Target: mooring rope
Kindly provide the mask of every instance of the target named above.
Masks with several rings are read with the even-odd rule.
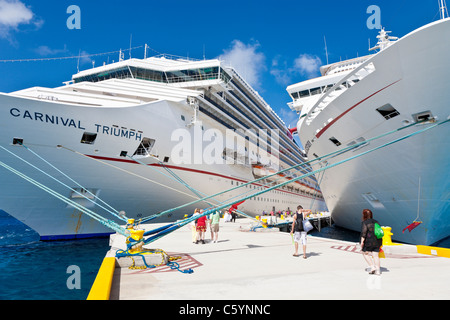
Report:
[[[298,167],[308,166],[315,162],[321,162],[326,160],[343,154],[351,150],[353,150],[374,140],[382,138],[389,135],[406,129],[411,127],[425,122],[427,120],[423,120],[423,121],[412,123],[403,127],[398,128],[366,140],[333,152],[315,159],[310,160],[290,167],[269,175],[244,183],[232,188],[205,197],[161,212],[142,219],[142,223],[175,211],[198,203],[220,195],[226,193],[233,191],[237,189],[242,188],[249,185],[254,184],[260,181],[280,174],[290,170],[300,168]],[[288,183],[300,180],[298,179],[291,179]],[[260,186],[262,188],[268,187],[268,183]],[[241,194],[245,194],[252,191],[252,189]],[[232,198],[233,199],[241,195],[238,195]],[[310,176],[311,174],[306,175]]]
[[[102,224],[107,227],[125,236],[129,236],[129,233],[115,222],[111,220],[107,219],[100,215],[65,197],[48,187],[40,183],[17,170],[0,161],[0,165],[6,169],[38,187],[48,193],[84,213]]]
[[[193,192],[201,199],[207,196],[207,194],[196,189],[188,184],[172,170],[163,164],[160,160],[155,158],[164,169],[168,172],[169,172],[172,177],[169,177],[180,183],[185,186]],[[151,216],[140,219],[140,223],[144,223],[152,220],[160,216],[159,214],[154,214],[156,215],[151,215]],[[152,166],[148,165],[141,161],[132,157],[128,156],[129,158],[146,167],[149,167],[153,169]],[[248,215],[243,212],[236,209],[236,212],[244,216],[253,219],[257,220],[256,219]],[[222,204],[222,202],[212,197],[212,201],[213,199],[218,204]],[[154,170],[157,172],[161,173],[165,176],[167,177],[168,176],[158,170]],[[209,205],[213,206],[213,205],[210,201],[206,201]],[[202,194],[203,196],[199,195]]]
[[[239,199],[239,201],[232,201],[214,208],[208,208],[202,213],[173,224],[165,230],[153,236],[143,240],[144,244],[150,243],[166,235],[199,218],[203,216],[208,215],[214,211],[220,210],[240,201],[244,201],[264,193],[268,192],[285,185],[323,171],[337,166],[362,156],[393,144],[404,140],[427,131],[443,124],[448,123],[450,119],[446,120],[417,131],[383,144],[377,147],[370,149],[358,154],[329,165],[325,166],[303,175],[271,187],[267,189]]]
[[[170,175],[171,176],[169,176],[158,170],[157,170],[151,166],[146,164],[138,159],[132,157],[128,155],[127,156],[127,157],[134,161],[159,173],[181,184],[193,192],[199,199],[204,197],[204,193],[202,197],[199,193],[201,193],[200,192],[188,184],[177,175],[171,170],[164,165],[159,159],[153,157],[151,157],[157,161],[158,161],[159,165],[165,169]],[[207,203],[211,204],[210,202]]]
[[[169,189],[186,195],[196,199],[196,200],[184,204],[140,219],[140,223],[144,223],[169,213],[200,202],[207,202],[206,200],[213,198],[225,193],[233,191],[239,188],[242,188],[251,184],[254,184],[262,180],[275,176],[293,169],[300,170],[305,168],[314,162],[320,162],[325,160],[342,154],[366,144],[371,141],[375,140],[411,127],[421,123],[426,122],[426,120],[413,123],[390,131],[369,139],[330,153],[319,158],[310,160],[290,167],[269,175],[244,183],[232,188],[217,193],[212,195],[199,198],[192,195],[158,182],[118,167],[91,156],[86,155],[61,145],[57,146],[79,155],[96,161],[126,173],[156,184]],[[272,184],[278,180],[283,178],[281,176],[273,182],[269,182],[258,186],[261,188],[268,188],[268,184]],[[228,200],[240,197],[252,191],[251,188],[250,190],[235,196]],[[130,157],[135,162],[148,166],[150,166],[134,158]],[[250,216],[238,210],[235,211],[243,216],[250,217]],[[189,188],[193,188],[183,181],[183,184]],[[221,204],[223,202],[213,199]],[[295,180],[291,180],[288,182],[292,182]]]
[[[147,239],[143,240],[144,243],[150,243],[170,233],[195,220],[203,216],[208,215],[215,211],[223,209],[231,205],[241,202],[299,180],[339,165],[398,142],[414,136],[441,125],[449,122],[449,119],[443,121],[391,141],[361,153],[315,170],[287,181],[268,188],[247,196],[242,197],[238,200],[228,201],[216,207],[209,208],[199,215],[189,217],[179,222],[174,223],[164,230]],[[67,198],[57,192],[9,166],[0,160],[0,165],[6,169],[45,191],[53,196],[70,205],[117,232],[127,237],[129,236],[129,232],[125,229],[113,221],[105,218],[98,214]],[[236,189],[236,187],[205,198],[209,198]],[[397,132],[405,128],[403,127],[390,132]],[[360,143],[365,145],[370,139]],[[385,136],[390,133],[386,133],[377,137]],[[337,154],[337,152],[333,152],[328,155]],[[351,147],[353,148],[359,145],[357,144]],[[342,154],[342,149],[338,151]],[[324,157],[321,158],[322,162]],[[251,183],[250,181],[247,185]]]
[[[104,204],[110,208],[111,210],[108,209],[91,199],[86,196],[75,189],[69,186],[58,179],[32,164],[26,160],[2,146],[0,148],[27,164],[65,187],[81,196],[95,205],[103,209],[120,220],[127,221],[127,217],[122,217],[118,211],[97,196],[93,194],[87,189],[64,173],[42,157],[28,147],[23,144],[19,142],[19,144],[39,158],[61,174],[68,179],[74,183],[83,190],[85,190],[91,195]]]
[[[168,189],[185,195],[192,198],[198,199],[198,198],[191,194],[182,191],[171,187],[162,183],[158,182],[143,176],[136,174],[132,172],[116,166],[96,158],[95,157],[86,155],[79,152],[71,149],[62,145],[58,145],[58,147],[72,152],[83,157],[96,161],[102,164],[113,168],[123,172],[134,176],[147,181]]]

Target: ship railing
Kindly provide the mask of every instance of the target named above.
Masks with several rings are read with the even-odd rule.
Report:
[[[175,77],[171,76],[172,77],[168,78],[168,83],[174,83],[189,82],[196,81],[217,80],[224,80],[220,77],[220,73],[207,73],[209,74],[201,75],[188,75]]]
[[[285,126],[286,125],[284,121],[275,113],[269,104],[260,96],[258,92],[253,89],[247,82],[247,81],[242,78],[239,74],[233,67],[230,66],[226,68],[231,71],[233,73],[233,77],[239,79],[239,80],[243,85],[258,101],[263,107],[270,111],[273,116]]]
[[[199,59],[188,57],[179,56],[171,54],[162,53],[163,54],[156,55],[151,57],[154,58],[164,58],[172,60],[193,61],[201,61],[203,60]]]
[[[375,71],[375,66],[371,60],[373,59],[368,59],[362,64],[353,71],[339,81],[331,88],[324,93],[315,104],[308,113],[305,121],[307,125],[310,125],[315,118],[333,101],[343,93],[363,79],[370,74]],[[334,119],[332,118],[328,119],[328,123]],[[322,129],[320,128],[316,131],[318,132]],[[327,126],[327,123],[323,124]]]

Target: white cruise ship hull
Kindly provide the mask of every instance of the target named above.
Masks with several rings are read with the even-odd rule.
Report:
[[[187,114],[186,104],[162,100],[126,107],[82,107],[55,101],[23,98],[7,94],[0,94],[0,145],[25,160],[60,180],[72,188],[78,187],[25,148],[13,143],[13,139],[22,139],[23,144],[87,189],[94,192],[104,201],[119,211],[124,210],[128,218],[138,219],[199,199],[191,190],[170,178],[168,173],[150,157],[139,158],[146,166],[120,155],[125,150],[130,157],[138,146],[142,137],[151,137],[156,140],[152,153],[158,155],[161,162],[166,157],[171,157],[171,150],[177,142],[171,141],[171,134],[175,128],[186,128],[186,123],[180,118],[180,114]],[[71,239],[104,235],[113,232],[100,223],[3,168],[0,168],[0,208],[38,232],[42,240]],[[254,179],[251,167],[222,164],[205,165],[201,164],[177,165],[168,160],[165,165],[188,184],[206,195],[210,195]],[[251,215],[260,215],[263,211],[293,209],[301,203],[306,209],[312,205],[315,210],[326,210],[324,203],[310,195],[301,195],[285,189],[279,189],[246,201],[238,209]],[[65,187],[6,151],[0,150],[0,161],[23,173],[66,197],[71,198],[71,190]],[[202,202],[158,218],[158,222],[173,221],[193,213],[194,207],[207,208],[209,203]],[[125,223],[103,211],[85,199],[73,198],[77,202],[90,209],[121,224]],[[84,132],[98,133],[94,144],[82,144],[80,140]],[[224,201],[251,189],[244,188],[219,196],[217,200]],[[203,127],[223,130],[219,123],[203,116]],[[255,184],[251,186],[255,189],[259,186]],[[209,200],[216,205],[218,201]],[[196,130],[194,125],[189,130]]]
[[[429,121],[370,142],[354,150],[328,160],[329,165],[448,119],[450,114],[449,102],[450,98],[450,41],[450,20],[446,19],[425,26],[409,34],[369,59],[346,78],[356,74],[368,65],[369,74],[334,98],[330,96],[328,105],[320,110],[316,107],[328,98],[320,100],[298,124],[298,131],[303,145],[308,147],[308,158],[321,157],[355,143],[361,142],[428,117]],[[392,227],[393,239],[401,242],[430,245],[450,235],[450,124],[445,123],[432,129],[329,169],[317,177],[327,205],[336,224],[346,228],[359,231],[361,227],[362,209],[370,208],[381,225]],[[385,118],[377,109],[390,104],[393,108],[383,109],[393,113]],[[414,230],[401,231],[414,221],[422,221]],[[320,165],[314,165],[314,169],[318,169]],[[314,109],[319,113],[313,115]]]

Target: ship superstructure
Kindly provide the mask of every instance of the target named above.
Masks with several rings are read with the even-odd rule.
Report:
[[[85,207],[96,211],[99,198],[130,218],[138,219],[259,178],[304,161],[303,154],[283,122],[257,92],[232,68],[226,66],[219,60],[195,60],[163,55],[144,59],[129,59],[79,72],[61,87],[53,88],[36,87],[0,95],[0,145],[8,151],[0,151],[0,160]],[[6,171],[2,171],[0,185],[0,208],[23,222],[38,232],[43,240],[88,237],[111,232],[106,228],[85,215]],[[245,201],[238,209],[251,215],[258,215],[265,211],[294,210],[300,203],[306,208],[321,211],[326,210],[316,179],[310,177]],[[306,167],[247,186],[248,193],[310,172],[311,168]],[[159,221],[173,221],[193,212],[194,207],[210,206],[212,200],[161,217]],[[239,196],[243,191],[238,189],[233,193],[220,196],[214,200],[220,201]],[[41,172],[51,173],[55,178],[66,181],[68,189]],[[42,171],[37,170],[23,160],[38,166]],[[66,175],[74,180],[67,182]],[[55,172],[53,166],[61,170]]]
[[[447,102],[450,98],[448,77],[450,46],[446,40],[450,35],[450,20],[447,18],[428,24],[399,39],[391,36],[383,28],[380,32],[377,45],[373,49],[379,51],[371,55],[328,65],[321,68],[322,77],[291,85],[287,89],[293,101],[288,105],[299,113],[298,132],[305,153],[311,159],[320,159],[332,153],[337,155],[313,165],[314,169],[335,164],[365,151],[381,147],[376,151],[324,171],[318,180],[326,202],[336,224],[352,230],[360,230],[362,209],[372,209],[375,218],[383,225],[392,227],[393,238],[400,241],[419,244],[432,244],[450,235],[450,166],[449,144],[446,138],[450,132],[447,122],[450,114]],[[397,139],[403,139],[395,144],[380,148]],[[415,226],[408,231],[407,226]],[[425,129],[432,126],[432,130]]]

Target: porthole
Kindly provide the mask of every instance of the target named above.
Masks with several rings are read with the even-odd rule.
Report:
[[[94,144],[95,141],[97,136],[97,133],[84,132],[80,142],[86,144]]]
[[[336,146],[340,146],[341,145],[340,141],[338,141],[335,137],[331,137],[328,139],[336,145]]]
[[[386,104],[381,107],[376,109],[386,120],[388,120],[400,114],[391,104]]]

